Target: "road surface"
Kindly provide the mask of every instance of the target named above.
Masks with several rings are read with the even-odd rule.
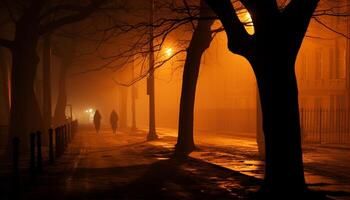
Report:
[[[264,163],[258,159],[255,137],[247,137],[223,134],[216,134],[206,133],[196,134],[196,141],[198,149],[190,155],[190,159],[181,162],[169,158],[176,142],[176,131],[168,129],[157,129],[160,139],[152,142],[145,142],[146,131],[131,133],[118,132],[115,136],[108,128],[97,135],[92,129],[83,128],[77,135],[63,156],[54,165],[46,166],[44,174],[28,182],[22,183],[21,190],[11,190],[10,196],[14,194],[26,199],[151,199],[251,199],[262,180]],[[349,149],[338,147],[318,147],[313,145],[305,147],[304,151],[305,169],[306,178],[311,188],[323,191],[327,196],[337,199],[350,199],[349,179],[349,159],[346,153]],[[6,184],[2,183],[2,188],[7,188]]]

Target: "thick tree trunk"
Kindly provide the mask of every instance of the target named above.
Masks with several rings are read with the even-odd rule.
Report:
[[[177,143],[175,147],[175,155],[180,156],[186,156],[190,153],[195,149],[193,134],[194,108],[197,82],[200,66],[201,59],[204,52],[210,45],[212,38],[211,25],[213,24],[213,20],[199,20],[198,24],[192,36],[192,38],[188,48],[184,67],[182,87],[180,103],[178,135]],[[211,13],[210,9],[209,9],[202,0],[201,5],[201,16],[209,16]]]
[[[57,125],[63,124],[64,123],[66,119],[66,115],[65,111],[67,103],[66,83],[66,78],[67,66],[70,64],[68,63],[63,58],[62,64],[60,70],[58,92],[58,97],[55,109],[54,116],[54,123]]]
[[[59,125],[65,122],[67,118],[66,114],[67,100],[67,72],[73,63],[76,52],[76,42],[78,42],[71,38],[70,39],[64,40],[59,44],[61,45],[56,46],[55,51],[54,51],[56,54],[61,60],[60,72],[59,76],[58,85],[58,96],[54,114],[54,123],[55,125]],[[68,48],[71,51],[67,51]],[[71,117],[73,116],[68,116]]]
[[[195,149],[193,134],[194,107],[197,81],[200,65],[201,55],[195,55],[197,56],[192,55],[194,50],[189,48],[185,63],[183,74],[183,79],[181,95],[179,117],[178,136],[177,143],[175,149],[175,154],[180,155],[187,155]],[[197,53],[201,54],[200,52]]]
[[[245,30],[237,15],[234,14],[234,9],[230,0],[224,0],[219,3],[213,0],[206,0],[218,16],[224,27],[228,38],[228,45],[231,52],[241,55],[249,60],[253,68],[257,79],[263,116],[263,128],[265,139],[265,148],[266,152],[265,165],[265,183],[261,191],[267,192],[274,197],[265,199],[279,199],[284,196],[290,199],[301,199],[306,190],[303,168],[300,127],[298,101],[298,92],[294,66],[296,57],[301,45],[313,12],[316,8],[319,0],[297,1],[292,1],[282,10],[278,9],[275,1],[258,2],[252,2],[246,1],[243,3],[251,13],[255,31],[254,36],[250,36]]]
[[[1,86],[0,92],[1,90],[0,103],[0,125],[8,125],[10,113],[9,91],[9,75],[8,73],[9,69],[9,65],[6,56],[5,50],[0,47],[0,73],[1,79],[0,77],[1,82]]]
[[[289,56],[279,55],[280,53],[258,56],[258,58],[265,59],[254,63],[256,69],[264,69],[255,73],[257,78],[263,116],[263,128],[265,139],[266,158],[265,177],[263,191],[272,191],[279,194],[284,191],[304,192],[306,188],[304,177],[302,157],[301,140],[298,101],[298,94],[297,83],[294,70],[294,60],[287,57]]]
[[[49,129],[51,128],[52,118],[52,113],[51,92],[51,50],[50,37],[48,36],[44,38],[43,51],[43,115],[44,131],[43,138],[44,144],[47,144],[48,140]]]
[[[17,23],[14,44],[12,51],[12,61],[13,65],[12,70],[11,93],[11,106],[10,129],[10,141],[13,136],[18,136],[21,141],[21,150],[25,152],[27,150],[29,133],[38,130],[42,130],[43,126],[43,121],[33,88],[39,58],[36,51],[39,38],[38,27],[26,18],[23,18]]]
[[[120,129],[127,130],[128,126],[127,125],[127,88],[123,87],[120,87],[119,90],[119,98],[120,102],[119,107],[119,117],[120,115],[119,123]]]

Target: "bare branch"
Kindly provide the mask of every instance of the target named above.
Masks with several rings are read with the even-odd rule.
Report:
[[[44,34],[52,31],[63,26],[64,25],[76,22],[84,19],[90,15],[94,12],[103,4],[108,0],[96,0],[94,1],[93,1],[78,12],[78,13],[63,17],[55,20],[45,25],[41,26],[40,30],[40,34]]]
[[[125,83],[120,82],[114,79],[114,78],[112,79],[116,85],[127,87],[129,87],[149,76],[148,75],[150,74],[151,70],[150,69],[145,72],[147,73],[144,73],[134,79],[129,82]],[[161,67],[169,61],[171,60],[178,55],[187,51],[183,49],[181,50],[180,50],[175,53],[170,57],[161,61],[157,62],[154,67],[153,70],[154,71],[159,68]]]
[[[186,8],[187,13],[191,18],[192,16],[189,5],[188,6],[187,0],[183,0],[183,2]],[[191,23],[193,30],[195,29],[195,26],[192,20]]]
[[[347,35],[334,29],[328,25],[326,24],[316,17],[313,17],[314,20],[321,25],[327,29],[341,36],[347,38],[345,39],[350,39],[350,36]]]
[[[50,8],[43,13],[40,17],[40,19],[42,19],[46,17],[56,13],[60,11],[73,11],[80,12],[85,9],[85,7],[81,5],[73,4],[66,4],[64,5],[58,5],[51,8]]]
[[[283,11],[284,15],[288,17],[286,18],[294,18],[294,20],[296,20],[304,17],[300,17],[301,15],[304,16],[311,16],[315,10],[317,6],[317,5],[320,0],[292,0],[286,7]]]
[[[250,0],[240,0],[242,3],[251,14],[254,15],[267,16],[266,13],[268,13],[268,15],[275,15],[279,13],[278,5],[276,0],[266,0],[262,1]],[[252,12],[253,11],[255,12]]]
[[[281,18],[285,24],[284,28],[287,30],[292,31],[296,33],[295,36],[297,42],[294,42],[294,46],[296,44],[301,45],[302,41],[304,37],[310,22],[310,20],[318,4],[319,0],[292,0],[282,12]]]
[[[223,0],[219,2],[215,0],[206,0],[207,3],[213,10],[218,16],[223,25],[227,35],[228,41],[228,47],[231,52],[245,56],[249,55],[249,48],[252,48],[252,44],[253,36],[250,36],[246,31],[243,25],[236,14],[232,4],[230,0]]]

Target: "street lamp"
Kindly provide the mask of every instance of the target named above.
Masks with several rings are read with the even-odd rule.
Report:
[[[173,49],[169,47],[170,48],[166,48],[165,50],[165,53],[167,57],[171,57],[173,54]]]
[[[89,122],[92,122],[93,121],[94,111],[92,108],[89,108],[85,110],[85,114],[86,112],[89,116]]]
[[[153,140],[158,138],[157,133],[156,135],[155,118],[155,107],[154,76],[154,63],[155,65],[154,58],[154,33],[153,26],[150,26],[149,31],[149,38],[150,36],[149,44],[149,53],[150,51],[149,58],[149,73],[147,81],[147,93],[149,97],[149,132],[147,136],[147,140]],[[150,0],[150,24],[153,24],[154,20],[154,0]]]

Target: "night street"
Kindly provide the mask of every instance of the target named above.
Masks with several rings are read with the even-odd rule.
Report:
[[[199,149],[192,153],[186,161],[177,161],[170,158],[176,139],[173,131],[166,129],[159,130],[160,139],[152,142],[145,142],[145,132],[140,131],[132,133],[119,132],[115,136],[107,128],[98,134],[92,129],[85,127],[77,134],[65,153],[54,166],[47,166],[43,175],[34,180],[28,181],[36,183],[21,191],[21,195],[27,199],[167,199],[249,199],[253,197],[263,176],[263,162],[259,161],[256,145],[253,138],[247,137],[243,138],[205,133],[198,137],[197,141]],[[325,147],[318,150],[314,147],[306,147],[308,151],[304,154],[306,179],[311,189],[319,191],[334,199],[350,199],[349,175],[345,172],[349,170],[349,157],[343,154],[350,149],[333,148],[330,152]],[[2,188],[9,186],[2,182]],[[22,187],[29,183],[24,182]],[[334,153],[339,157],[333,157]]]
[[[66,200],[125,200],[225,200],[234,199],[261,200],[350,200],[350,0],[0,0],[0,200]]]

